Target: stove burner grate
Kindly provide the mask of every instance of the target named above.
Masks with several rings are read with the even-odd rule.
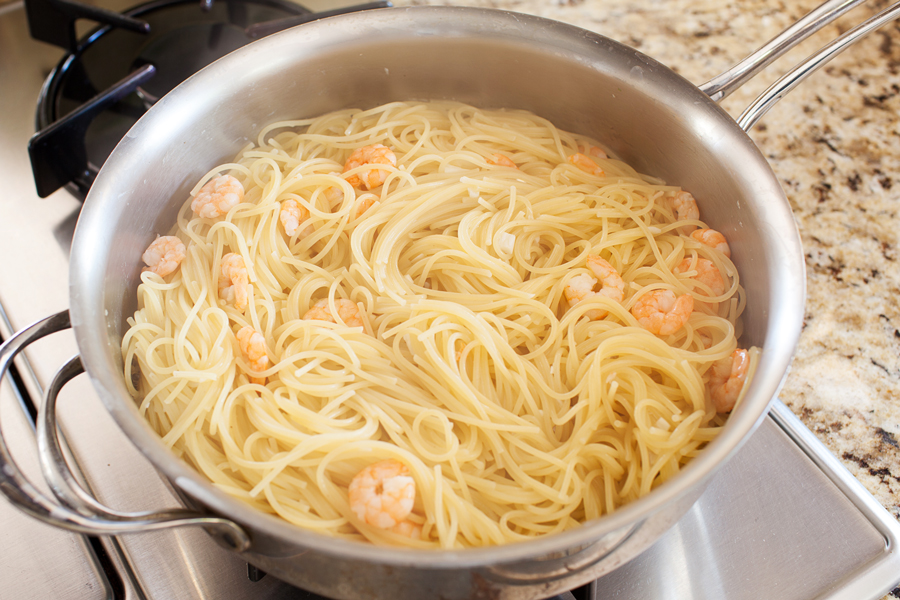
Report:
[[[295,25],[337,14],[390,6],[390,2],[380,1],[316,13],[286,0],[156,0],[112,17],[85,6],[85,13],[72,12],[80,5],[70,0],[27,0],[30,29],[35,38],[70,47],[75,18],[86,17],[108,23],[93,30],[63,58],[45,82],[39,98],[36,119],[37,132],[28,143],[38,196],[45,197],[64,186],[78,198],[84,199],[100,168],[121,138],[155,102],[183,81],[207,65],[258,38]],[[45,19],[50,25],[40,25],[40,19]]]

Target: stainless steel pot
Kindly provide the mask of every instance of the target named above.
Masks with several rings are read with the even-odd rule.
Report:
[[[0,491],[23,510],[54,525],[92,534],[116,534],[196,524],[264,570],[309,590],[335,598],[538,598],[571,588],[609,572],[647,548],[695,502],[709,480],[759,424],[786,375],[801,328],[805,287],[804,263],[799,238],[788,204],[768,164],[745,132],[773,100],[862,32],[855,32],[773,89],[736,123],[709,96],[719,100],[793,44],[860,1],[831,0],[739,66],[699,89],[657,62],[612,40],[565,24],[502,11],[456,8],[389,9],[328,19],[271,36],[231,54],[195,75],[156,104],[123,139],[102,169],[84,205],[73,242],[70,275],[71,319],[84,365],[102,401],[122,429],[177,490],[189,508],[158,513],[126,514],[106,509],[78,487],[61,458],[54,415],[56,391],[82,369],[78,359],[65,366],[49,390],[38,432],[42,465],[56,499],[43,495],[23,478],[0,441]],[[697,197],[704,219],[727,236],[748,297],[742,344],[762,347],[761,361],[742,404],[735,410],[721,434],[681,474],[642,499],[575,530],[522,543],[472,550],[426,552],[377,547],[318,535],[256,511],[216,489],[167,450],[139,414],[124,385],[120,342],[127,318],[135,310],[140,254],[157,233],[170,229],[179,206],[199,177],[214,165],[230,159],[260,127],[274,120],[312,116],[345,107],[365,108],[398,99],[455,99],[479,106],[528,109],[561,127],[594,136],[639,170],[690,190]],[[23,330],[0,348],[0,377],[26,343],[69,325],[65,312]],[[868,30],[898,15],[894,6]]]

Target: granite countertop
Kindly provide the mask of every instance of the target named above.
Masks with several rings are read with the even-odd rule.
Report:
[[[772,166],[790,202],[798,224],[806,258],[808,296],[804,326],[794,363],[780,397],[894,517],[900,518],[900,263],[900,116],[900,25],[891,23],[841,55],[791,93],[757,124],[751,135]],[[526,0],[471,0],[452,4],[502,8],[565,21],[600,33],[648,54],[697,84],[716,76],[820,3],[816,0]],[[723,108],[736,117],[753,98],[796,62],[889,3],[880,0],[856,9],[812,37],[724,101]],[[428,0],[395,0],[395,5],[448,3]],[[890,595],[900,599],[900,587]]]

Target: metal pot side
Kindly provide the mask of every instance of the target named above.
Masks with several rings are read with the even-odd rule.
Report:
[[[85,203],[73,240],[70,276],[71,316],[83,362],[102,400],[119,425],[191,505],[235,520],[251,534],[252,545],[245,558],[276,576],[316,592],[338,598],[409,598],[441,592],[445,598],[536,598],[569,589],[612,570],[644,550],[690,508],[714,473],[734,452],[760,422],[785,377],[801,330],[805,291],[804,265],[799,237],[787,200],[765,159],[733,119],[688,81],[633,49],[575,27],[535,17],[485,9],[418,7],[375,11],[327,19],[265,38],[214,63],[175,89],[143,117],[120,143],[99,175]],[[135,311],[140,255],[156,234],[168,231],[194,183],[214,165],[230,160],[266,124],[280,119],[309,117],[345,107],[369,108],[392,100],[453,99],[486,108],[530,109],[562,128],[594,136],[637,169],[688,189],[697,197],[703,219],[727,236],[747,297],[742,344],[763,347],[760,365],[744,399],[719,437],[678,476],[646,497],[579,529],[525,543],[461,551],[420,552],[347,542],[308,532],[256,511],[221,492],[166,450],[139,414],[124,385],[120,343],[127,317]]]

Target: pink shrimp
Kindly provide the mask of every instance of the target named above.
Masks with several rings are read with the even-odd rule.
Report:
[[[595,145],[579,144],[578,147],[578,152],[587,155],[589,155],[604,159],[609,158],[605,151],[601,148]]]
[[[676,220],[699,220],[699,209],[695,199],[689,192],[683,191],[677,191],[670,199],[670,204],[676,214]]]
[[[404,522],[413,509],[415,498],[415,480],[411,477],[408,467],[395,459],[388,459],[370,465],[362,470],[352,479],[348,489],[350,507],[360,520],[380,529],[392,529]],[[412,535],[414,526],[403,526],[398,533],[402,533],[407,528]]]
[[[713,296],[720,296],[725,293],[726,287],[725,281],[720,272],[713,262],[707,259],[698,258],[694,267],[691,258],[686,258],[674,269],[678,273],[685,273],[693,269],[697,273],[691,278],[702,283],[709,287]]]
[[[293,199],[285,199],[281,204],[279,216],[280,221],[287,235],[293,237],[300,228],[300,224],[309,218],[310,214],[306,208]],[[305,235],[310,228],[309,226],[301,232],[301,236]]]
[[[390,529],[390,531],[411,539],[421,539],[422,527],[419,525],[407,519],[398,523]]]
[[[157,274],[161,277],[165,277],[179,268],[180,264],[186,256],[184,243],[176,236],[158,236],[149,246],[142,255],[143,260],[147,266],[144,270],[151,271]]]
[[[355,214],[355,218],[358,218],[364,214],[367,210],[373,206],[376,200],[376,196],[370,194],[363,197],[359,199],[357,205]]]
[[[712,345],[713,339],[711,335],[704,330],[700,329],[701,330],[695,330],[695,334],[704,348],[709,349]]]
[[[376,165],[390,165],[395,167],[397,163],[395,155],[392,150],[381,144],[375,144],[355,149],[347,160],[343,169],[344,173],[363,165],[375,165],[372,169],[347,177],[347,181],[353,186],[362,189],[371,190],[383,184],[390,171]]]
[[[359,327],[363,326],[363,321],[360,315],[358,306],[353,301],[342,299],[335,299],[334,303],[340,318],[348,327]],[[312,308],[303,315],[302,319],[307,320],[319,320],[338,323],[330,311],[328,299],[320,299],[314,304]]]
[[[653,290],[639,298],[631,310],[632,314],[643,328],[654,334],[663,335],[668,335],[680,330],[688,320],[693,310],[693,298],[688,293],[677,298],[671,290]]]
[[[588,173],[602,178],[605,174],[602,168],[589,157],[579,152],[568,157],[569,162],[581,170]]]
[[[233,304],[236,309],[242,311],[246,308],[248,300],[249,280],[248,271],[241,255],[233,253],[228,253],[221,258],[220,269],[221,274],[218,281],[219,296],[228,302]]]
[[[240,329],[236,335],[242,353],[247,359],[252,370],[258,372],[266,370],[268,366],[269,360],[267,354],[265,338],[262,334],[256,331],[252,327],[246,326]],[[250,376],[251,383],[265,384],[265,377]]]
[[[714,249],[729,258],[731,257],[730,248],[724,235],[716,230],[710,229],[699,229],[691,233],[691,237],[701,243]]]
[[[233,207],[242,202],[244,195],[244,189],[240,181],[230,175],[224,175],[212,179],[205,184],[195,196],[191,204],[192,211],[202,218],[216,218],[227,213]]]
[[[454,354],[456,362],[459,363],[463,355],[463,351],[464,351],[466,347],[465,343],[458,339],[454,345]]]
[[[606,297],[616,302],[621,302],[624,297],[624,283],[620,275],[610,263],[596,255],[589,255],[587,259],[587,266],[597,279],[586,274],[578,275],[569,280],[564,290],[569,305],[573,306],[586,298],[597,296]],[[602,319],[607,315],[608,311],[601,309],[591,309],[585,313],[589,319],[594,320]],[[598,291],[592,290],[599,280],[603,287]]]
[[[747,350],[737,349],[730,355],[713,363],[708,384],[712,401],[718,413],[729,413],[734,407],[742,390],[749,369],[749,355]]]
[[[517,169],[517,165],[510,159],[506,156],[500,153],[494,153],[491,157],[485,160],[491,165],[507,167]]]

